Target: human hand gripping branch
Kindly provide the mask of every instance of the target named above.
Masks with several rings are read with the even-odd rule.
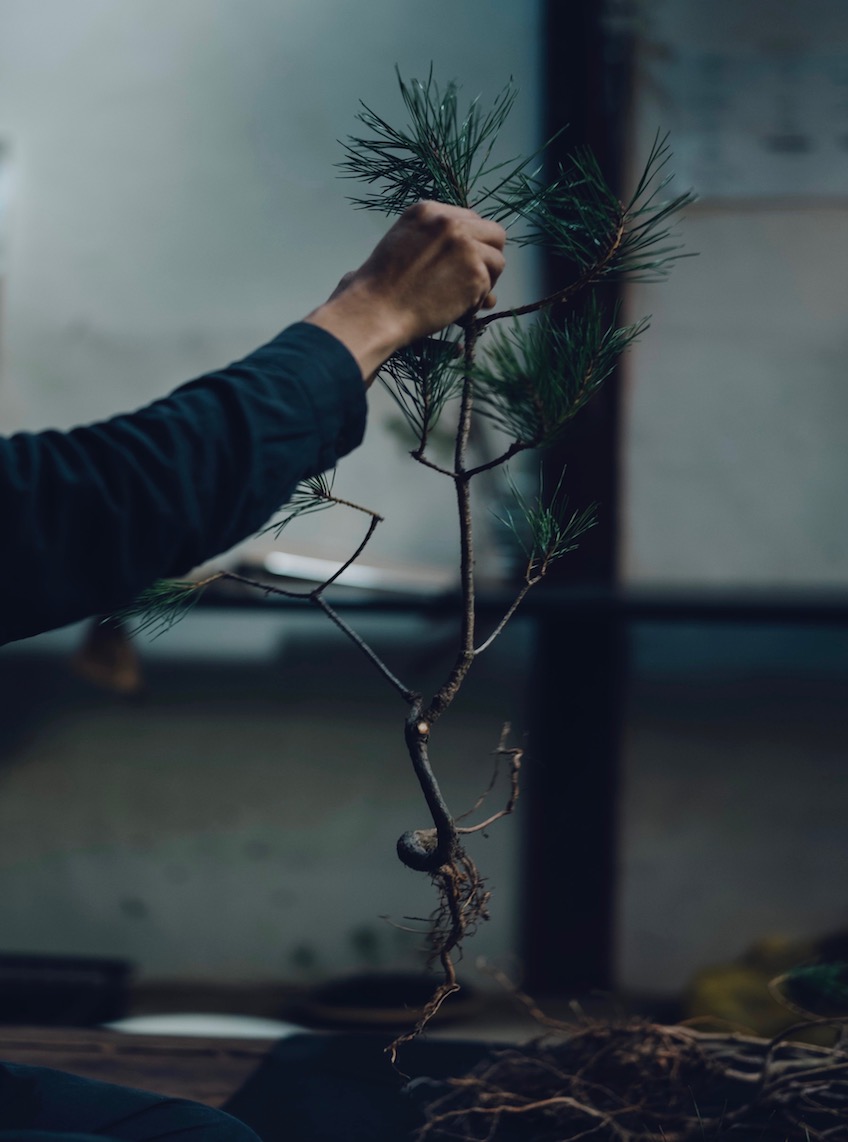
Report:
[[[421,201],[407,208],[359,269],[346,275],[330,299],[304,319],[335,335],[351,351],[369,385],[382,365],[396,351],[480,310],[493,308],[497,301],[492,291],[504,268],[505,228],[468,209],[432,201]]]

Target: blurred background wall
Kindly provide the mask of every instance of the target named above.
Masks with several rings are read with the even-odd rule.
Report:
[[[189,378],[245,354],[325,299],[344,272],[359,265],[388,226],[386,218],[354,211],[345,197],[357,191],[336,170],[361,99],[387,118],[404,118],[394,66],[407,78],[459,79],[467,99],[493,100],[512,76],[521,92],[503,142],[510,155],[539,145],[539,4],[471,2],[251,0],[3,1],[0,5],[0,133],[6,172],[0,416],[4,429],[68,426],[142,405]],[[426,822],[402,746],[403,705],[347,649],[335,629],[306,615],[275,620],[213,617],[142,649],[152,694],[140,708],[117,705],[64,677],[77,629],[6,650],[5,751],[0,770],[0,930],[5,949],[127,954],[147,973],[278,978],[374,964],[417,963],[420,940],[398,933],[379,917],[429,913],[430,890],[398,864],[393,847],[400,832]],[[405,460],[406,444],[393,434],[394,404],[374,386],[367,445],[345,462],[337,488],[387,516],[369,552],[374,559],[436,565],[454,559],[455,509],[451,486]],[[446,730],[443,770],[469,804],[487,783],[502,720],[522,715],[521,634],[497,659],[505,668]],[[494,954],[514,948],[516,835],[507,828],[492,851],[491,879],[501,902],[477,949]],[[451,631],[400,618],[374,633],[390,658],[448,661]],[[360,520],[339,513],[330,524],[305,521],[292,542],[314,553],[344,559],[361,537]],[[499,291],[502,302],[527,300],[536,291],[534,257],[516,255]]]
[[[360,263],[385,227],[373,214],[353,214],[334,170],[361,99],[390,118],[400,105],[393,71],[460,79],[468,97],[492,98],[512,74],[521,90],[504,149],[525,153],[540,141],[542,3],[380,0],[365,5],[241,0],[77,0],[0,0],[0,142],[5,195],[0,411],[5,429],[71,424],[137,405],[252,348],[325,297],[343,271]],[[379,919],[428,909],[427,891],[393,860],[394,837],[419,821],[418,796],[392,741],[392,700],[332,632],[308,616],[198,614],[142,652],[150,693],[136,706],[90,691],[66,670],[81,633],[76,628],[2,650],[4,748],[0,762],[0,931],[5,949],[128,954],[146,974],[301,980],[346,967],[414,961],[416,943]],[[831,591],[844,598],[847,573],[844,269],[848,252],[847,34],[841,2],[750,1],[704,6],[692,0],[609,3],[610,28],[635,39],[629,163],[635,170],[657,128],[670,130],[678,188],[701,192],[679,232],[696,257],[676,266],[669,284],[629,289],[627,311],[653,314],[652,328],[628,359],[623,375],[621,584],[630,592]],[[619,981],[630,990],[676,993],[700,965],[731,956],[766,931],[798,936],[844,924],[847,656],[844,627],[631,622],[619,824],[616,960]],[[421,565],[452,559],[451,497],[404,466],[388,400],[373,391],[369,442],[340,469],[345,493],[387,514],[373,556]],[[477,796],[504,717],[522,733],[534,624],[520,621],[481,667],[445,730],[443,767],[457,805]],[[475,937],[474,952],[503,957],[519,943],[519,827],[508,821],[478,854],[495,890],[492,921]],[[365,621],[389,661],[426,680],[446,661],[451,634],[411,617]],[[360,535],[346,519],[319,517],[296,540],[320,555],[341,556]],[[513,252],[499,294],[507,305],[535,293],[538,266]],[[586,807],[563,805],[562,830]]]
[[[843,599],[848,580],[848,276],[848,13],[839,2],[649,0],[637,5],[611,5],[635,33],[633,97],[629,111],[632,176],[657,130],[670,131],[672,190],[694,189],[700,197],[677,230],[686,250],[698,254],[677,264],[668,285],[630,285],[625,302],[634,316],[652,313],[651,329],[624,364],[621,580],[629,589],[673,597],[735,600],[736,622],[633,623],[630,628],[629,716],[625,724],[621,800],[618,976],[624,984],[664,992],[683,985],[696,966],[729,959],[766,933],[800,938],[847,926],[848,907],[840,872],[848,860],[844,821],[848,805],[848,643],[845,628],[793,621],[756,622],[755,607],[770,599],[814,604],[829,596]]]
[[[670,132],[675,191],[694,188],[700,197],[679,229],[687,250],[698,254],[678,264],[669,287],[632,286],[627,295],[634,314],[652,313],[652,330],[628,361],[623,493],[625,516],[623,577],[639,585],[780,588],[843,587],[848,579],[848,451],[846,447],[848,338],[848,111],[848,14],[834,0],[696,3],[685,0],[654,0],[641,6],[631,121],[634,165],[658,129]]]

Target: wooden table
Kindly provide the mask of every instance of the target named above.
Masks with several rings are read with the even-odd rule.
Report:
[[[271,1039],[214,1038],[162,1035],[135,1035],[96,1029],[1,1026],[0,1031],[0,1059],[14,1063],[54,1068],[83,1077],[147,1090],[173,1097],[188,1098],[215,1107],[221,1107],[258,1067],[275,1042]]]

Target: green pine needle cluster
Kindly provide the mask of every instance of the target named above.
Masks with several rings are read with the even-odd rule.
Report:
[[[506,330],[492,333],[485,355],[472,371],[477,410],[509,437],[527,447],[547,446],[557,440],[568,423],[588,402],[609,376],[621,354],[647,327],[647,319],[621,327],[610,321],[594,295],[590,295],[582,308],[573,312],[561,323],[556,323],[546,312],[530,325],[516,321]]]
[[[298,484],[285,506],[286,514],[282,519],[276,519],[258,534],[273,533],[277,538],[294,519],[333,507],[337,502],[332,493],[335,476],[335,469],[327,473],[323,473],[310,477]]]
[[[454,334],[447,330],[439,336],[414,343],[394,354],[385,365],[379,376],[381,382],[397,405],[417,440],[424,442],[435,427],[447,403],[461,393],[463,377],[455,361],[461,352]]]
[[[200,599],[207,584],[186,580],[158,580],[145,590],[126,608],[114,616],[125,624],[132,634],[148,633],[154,638],[169,630],[189,613]]]
[[[495,518],[511,532],[527,558],[527,578],[544,574],[550,564],[576,548],[580,537],[597,524],[597,512],[594,504],[584,510],[568,512],[568,499],[562,489],[564,471],[552,495],[547,498],[544,492],[543,481],[540,474],[538,498],[532,501],[525,497],[507,471],[507,480],[513,497],[513,507],[505,509],[504,514],[496,514]]]
[[[552,183],[520,171],[497,196],[501,208],[497,220],[522,221],[525,227],[512,237],[518,245],[538,245],[555,252],[574,265],[578,273],[577,284],[625,278],[631,281],[663,281],[675,261],[686,256],[673,236],[672,219],[694,199],[688,192],[663,201],[662,197],[673,176],[667,170],[671,155],[667,136],[656,135],[639,180],[629,200],[623,204],[608,186],[592,152],[579,147]]]
[[[452,80],[442,92],[433,80],[432,67],[426,80],[405,83],[396,67],[401,96],[410,119],[408,129],[396,128],[364,104],[357,117],[371,134],[352,138],[344,146],[347,157],[339,166],[344,176],[376,187],[371,193],[350,199],[358,207],[395,215],[421,199],[431,199],[463,207],[471,206],[475,190],[494,173],[499,175],[498,185],[485,195],[495,194],[497,187],[514,179],[530,160],[508,163],[491,161],[494,145],[518,95],[511,81],[499,94],[490,110],[484,112],[476,98],[461,117],[459,110],[459,85]]]

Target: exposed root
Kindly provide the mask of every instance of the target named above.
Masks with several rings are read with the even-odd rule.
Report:
[[[457,981],[455,960],[461,957],[463,940],[473,934],[480,922],[489,919],[488,905],[491,895],[475,863],[459,842],[459,836],[483,831],[498,820],[512,813],[519,796],[519,779],[523,750],[505,746],[511,728],[507,722],[502,730],[495,756],[494,773],[487,789],[463,819],[479,808],[496,783],[502,757],[510,758],[510,793],[505,807],[476,825],[459,828],[452,820],[453,842],[450,848],[450,859],[429,873],[438,893],[438,904],[429,919],[428,946],[428,967],[441,966],[442,978],[413,1028],[393,1041],[387,1051],[394,1066],[399,1047],[420,1035],[448,998],[461,989]],[[423,852],[434,851],[438,841],[437,829],[406,833],[399,843],[406,841],[408,850],[414,845]],[[413,735],[413,747],[422,748]]]
[[[459,1139],[469,1142],[570,1142],[591,1137],[599,1142],[698,1142],[727,1136],[739,1142],[831,1142],[848,1139],[848,1061],[838,1050],[729,1034],[703,1033],[684,1026],[668,1027],[633,1018],[614,1022],[582,1019],[557,1043],[538,1041],[525,1048],[495,1051],[466,1076],[448,1080],[425,1111],[425,1123],[417,1133],[417,1142]]]
[[[494,751],[495,763],[492,777],[487,788],[470,810],[455,819],[456,821],[463,820],[481,807],[487,796],[491,793],[499,777],[501,758],[506,757],[510,758],[510,793],[507,802],[503,808],[483,821],[472,826],[457,827],[457,833],[463,835],[484,831],[497,821],[509,815],[513,812],[520,794],[519,780],[523,755],[523,750],[519,748],[507,748],[506,743],[511,730],[510,723],[505,723],[502,729],[498,747]]]
[[[461,846],[456,845],[454,859],[430,875],[438,893],[438,905],[430,918],[427,939],[429,946],[428,967],[441,966],[442,980],[423,1009],[414,1027],[394,1040],[387,1050],[394,1066],[399,1048],[420,1035],[448,997],[460,990],[456,975],[455,957],[461,958],[463,939],[474,932],[480,922],[489,919],[488,906],[491,895],[474,862]]]

